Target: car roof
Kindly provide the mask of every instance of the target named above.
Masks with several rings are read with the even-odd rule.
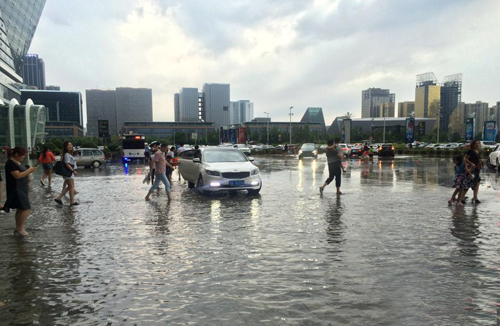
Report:
[[[100,150],[101,152],[101,149],[97,148],[79,148],[75,150]]]

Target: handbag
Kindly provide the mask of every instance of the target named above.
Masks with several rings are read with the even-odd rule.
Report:
[[[63,177],[71,177],[73,173],[73,172],[68,169],[62,161],[57,161],[54,167],[54,173]]]

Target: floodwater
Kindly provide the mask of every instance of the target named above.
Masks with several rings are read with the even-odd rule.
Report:
[[[148,203],[143,200],[149,186],[142,183],[146,169],[143,165],[109,165],[99,170],[80,170],[76,182],[80,207],[58,206],[52,201],[62,185],[61,177],[55,177],[52,189],[40,186],[36,175],[31,192],[33,211],[27,223],[28,239],[13,237],[14,214],[0,214],[0,325],[380,325],[496,325],[499,300],[500,179],[497,172],[483,173],[480,194],[481,204],[467,204],[463,209],[446,205],[452,191],[453,166],[450,160],[402,157],[368,163],[351,160],[342,181],[343,196],[336,197],[333,182],[320,197],[318,188],[327,177],[325,156],[315,160],[256,158],[264,181],[260,196],[234,195],[200,196],[182,181],[174,181],[172,202],[168,204],[163,189]]]

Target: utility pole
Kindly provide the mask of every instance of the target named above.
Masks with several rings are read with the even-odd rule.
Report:
[[[263,113],[267,115],[267,145],[269,145],[269,122],[270,118],[269,117],[270,113],[266,112]]]
[[[290,111],[289,116],[290,114],[290,143],[289,143],[291,146],[292,142],[292,117],[293,113],[291,112],[293,107],[292,105],[289,109]]]

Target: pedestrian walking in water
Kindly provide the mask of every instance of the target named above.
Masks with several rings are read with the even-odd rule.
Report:
[[[31,208],[28,193],[28,176],[36,171],[37,167],[32,167],[28,169],[21,163],[25,158],[27,153],[26,149],[20,146],[18,146],[13,149],[8,149],[8,160],[5,165],[7,199],[3,207],[4,211],[8,213],[12,209],[16,209],[15,219],[16,221],[16,229],[14,230],[14,234],[20,236],[25,236],[29,235],[26,231],[24,226],[25,222],[29,215]]]
[[[62,176],[64,180],[63,187],[62,191],[56,199],[54,199],[59,205],[63,205],[62,198],[68,191],[70,195],[70,205],[74,206],[80,204],[75,201],[75,182],[74,178],[77,174],[76,170],[77,166],[73,156],[74,152],[73,151],[73,146],[70,141],[66,141],[63,145],[63,152],[61,156],[61,160],[64,164],[65,168],[72,172],[71,176],[67,177]]]
[[[480,175],[480,171],[482,168],[482,163],[479,155],[479,151],[481,144],[478,140],[473,140],[470,144],[469,149],[466,153],[464,157],[465,163],[475,167],[472,170],[472,174],[474,183],[472,187],[473,191],[473,195],[472,202],[475,203],[481,203],[478,197],[479,184],[481,180]]]
[[[465,203],[465,195],[470,188],[474,186],[474,177],[471,171],[476,167],[472,164],[468,163],[463,159],[457,172],[457,176],[454,182],[454,187],[460,189],[457,202],[457,206],[463,206]],[[450,204],[450,200],[448,203]]]
[[[172,187],[172,175],[174,168],[173,162],[175,155],[174,150],[175,152],[175,147],[172,146],[168,152],[166,154],[166,160],[170,167],[167,164],[166,171],[166,175]]]
[[[452,205],[453,202],[457,200],[457,195],[460,199],[461,192],[464,188],[467,191],[469,188],[471,183],[469,178],[470,172],[468,166],[464,162],[463,155],[459,155],[454,157],[453,162],[454,160],[454,169],[455,173],[453,183],[453,188],[455,189],[451,197],[448,201],[448,205]],[[462,199],[462,204],[465,204],[465,199],[466,198]]]
[[[151,169],[153,164],[154,166],[155,164],[156,179],[154,183],[149,190],[145,198],[146,201],[150,201],[150,197],[154,190],[158,189],[160,182],[164,183],[167,196],[169,202],[171,199],[170,188],[170,184],[167,178],[166,173],[166,167],[172,168],[172,166],[166,161],[165,157],[165,153],[168,148],[168,144],[162,144],[160,148],[153,156],[151,164]]]
[[[324,188],[328,185],[335,179],[336,183],[337,193],[336,191],[337,196],[342,194],[340,190],[341,185],[342,163],[342,150],[339,145],[340,139],[336,137],[334,145],[333,139],[328,140],[327,144],[326,153],[328,165],[329,174],[329,178],[325,182],[319,189],[321,194],[323,194]]]
[[[180,143],[180,145],[177,149],[177,155],[180,156],[182,152],[186,151],[186,148],[185,148],[183,143]],[[179,182],[181,179],[181,175],[179,170],[178,172],[178,178]]]
[[[41,154],[38,159],[39,162],[42,163],[44,174],[41,179],[40,183],[43,187],[45,184],[44,182],[47,177],[48,179],[48,183],[49,187],[51,184],[53,165],[54,160],[55,162],[55,157],[54,155],[46,145],[43,149]]]
[[[285,144],[283,148],[283,156],[285,157],[288,153],[288,144]]]

